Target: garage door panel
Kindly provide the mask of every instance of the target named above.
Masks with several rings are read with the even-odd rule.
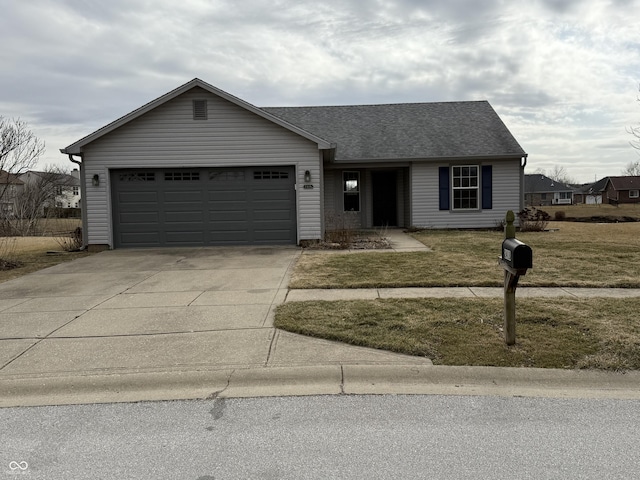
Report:
[[[247,191],[243,189],[241,190],[234,188],[230,188],[228,189],[221,189],[218,191],[208,191],[208,199],[209,203],[214,203],[234,201],[239,202],[246,203],[247,199]]]
[[[272,201],[273,200],[290,201],[291,192],[280,188],[276,189],[266,190],[258,190],[253,192],[252,197],[253,199],[261,201],[266,200]]]
[[[209,221],[214,222],[216,225],[220,222],[242,222],[247,223],[249,220],[249,216],[248,212],[244,211],[210,211],[208,217]]]
[[[145,192],[137,191],[135,192],[120,192],[118,195],[118,201],[131,204],[152,204],[157,203],[158,199],[158,192]]]
[[[228,169],[178,169],[137,172],[133,171],[116,171],[111,174],[114,218],[114,238],[116,247],[179,245],[189,246],[196,245],[271,244],[296,243],[295,175],[293,167],[271,167],[247,168],[243,167]]]
[[[129,246],[161,246],[160,237],[159,232],[133,232],[129,233],[122,233],[121,238],[122,242]]]
[[[163,198],[165,202],[176,203],[186,203],[191,202],[201,204],[202,202],[202,191],[198,190],[193,190],[185,189],[183,190],[179,190],[165,191]]]
[[[119,221],[124,224],[152,224],[157,225],[158,221],[158,215],[157,211],[155,212],[139,212],[123,213],[119,215]]]
[[[173,232],[168,230],[165,234],[165,240],[168,245],[177,246],[177,245],[188,246],[201,245],[205,245],[204,237],[204,233],[202,230],[194,231],[182,230]]]
[[[254,223],[264,223],[277,221],[281,221],[291,223],[291,217],[290,212],[285,210],[279,211],[275,211],[270,211],[257,212],[254,216]]]
[[[248,230],[244,230],[234,230],[222,231],[216,230],[210,232],[209,236],[211,240],[214,244],[225,245],[238,245],[249,244],[248,237],[249,239],[249,234]]]
[[[177,211],[175,212],[165,212],[164,219],[165,223],[169,224],[176,223],[189,223],[198,222],[203,225],[203,216],[201,212],[185,211]]]

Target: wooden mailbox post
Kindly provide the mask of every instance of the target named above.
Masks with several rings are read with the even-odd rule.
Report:
[[[525,275],[528,268],[532,268],[532,253],[531,248],[515,238],[515,228],[514,224],[515,216],[513,211],[509,210],[506,215],[505,222],[505,238],[502,244],[502,252],[498,262],[505,269],[504,286],[504,329],[505,341],[507,345],[514,345],[516,341],[516,311],[515,294],[518,282],[521,275]]]

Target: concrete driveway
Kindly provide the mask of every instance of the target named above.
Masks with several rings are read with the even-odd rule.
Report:
[[[329,393],[340,393],[345,365],[431,365],[429,360],[309,338],[273,329],[274,307],[285,301],[290,271],[301,250],[293,247],[219,247],[202,248],[123,250],[108,251],[66,263],[0,284],[0,397],[30,397],[23,404],[61,403],[166,398],[189,398],[215,394],[228,386],[231,375],[242,369],[247,376],[247,388],[255,389],[267,375],[273,382],[273,374],[285,383],[311,383],[328,375],[336,381]],[[37,400],[44,394],[58,399],[49,401]]]

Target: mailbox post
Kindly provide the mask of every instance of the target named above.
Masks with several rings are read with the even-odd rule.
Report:
[[[504,329],[505,341],[507,345],[514,345],[516,337],[515,328],[515,320],[516,316],[515,307],[515,294],[518,282],[521,275],[525,275],[528,268],[532,268],[532,251],[530,247],[515,238],[514,214],[511,210],[506,213],[505,235],[505,239],[502,244],[502,252],[498,262],[505,269],[504,288]]]

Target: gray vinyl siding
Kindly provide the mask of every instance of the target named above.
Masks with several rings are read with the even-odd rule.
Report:
[[[333,170],[325,170],[324,175],[324,188],[325,186],[324,195],[325,198],[324,203],[325,209],[325,213],[330,213],[328,212],[336,213],[338,206],[336,199],[337,191],[336,182],[337,172]]]
[[[298,240],[321,238],[320,200],[321,196],[320,174],[321,156],[317,144],[200,88],[195,88],[165,103],[85,146],[83,153],[87,189],[88,243],[113,245],[109,170],[130,168],[213,167],[291,165],[296,167],[297,190]],[[192,100],[207,99],[208,120],[193,120]],[[305,170],[310,170],[314,189],[302,189]],[[93,187],[91,181],[95,173],[100,174],[100,186]]]
[[[412,212],[411,225],[423,228],[487,228],[494,227],[496,223],[504,219],[507,210],[520,211],[520,160],[497,160],[478,163],[471,161],[457,164],[472,165],[492,165],[492,177],[493,208],[488,210],[459,211],[449,210],[439,210],[439,182],[438,167],[451,165],[447,163],[413,163],[411,177],[412,187]]]

